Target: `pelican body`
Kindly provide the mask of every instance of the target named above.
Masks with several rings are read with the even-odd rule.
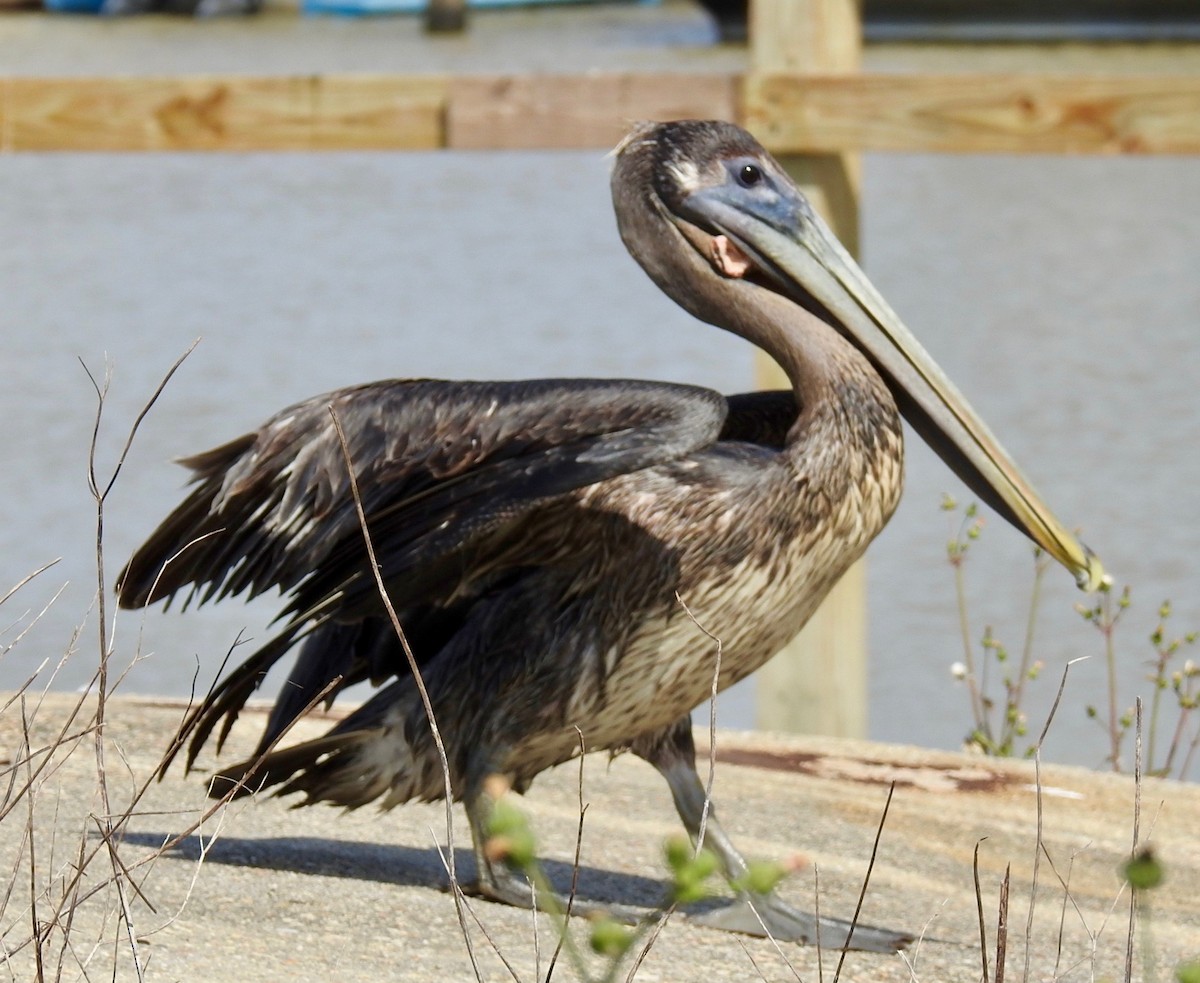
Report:
[[[189,764],[216,727],[221,740],[272,664],[298,651],[253,760],[222,771],[213,792],[270,787],[345,806],[442,798],[445,786],[424,706],[370,568],[348,476],[352,467],[383,581],[412,648],[447,748],[453,795],[465,802],[475,840],[481,890],[504,900],[528,903],[528,889],[484,855],[489,776],[499,774],[520,792],[542,771],[586,751],[632,750],[664,773],[686,829],[698,836],[705,800],[696,768],[689,713],[712,692],[720,647],[719,690],[749,675],[790,640],[894,513],[902,488],[901,412],[982,498],[1069,569],[1085,587],[1104,576],[1096,559],[1054,518],[991,435],[854,264],[779,165],[743,130],[722,122],[681,121],[636,127],[616,150],[611,184],[620,233],[629,251],[658,285],[690,313],[759,345],[785,369],[791,390],[726,397],[703,388],[654,382],[591,380],[508,382],[385,381],[326,394],[288,408],[255,432],[185,461],[195,472],[192,492],[131,559],[118,585],[121,604],[133,608],[175,596],[202,601],[278,588],[288,597],[279,633],[218,685],[185,722]],[[850,931],[844,924],[802,915],[771,896],[748,896],[723,926],[796,938],[840,945]],[[381,689],[317,741],[269,750],[287,726],[310,705],[366,678]],[[732,880],[745,864],[717,822],[705,834]],[[859,927],[850,944],[883,950],[903,944],[905,935]],[[349,467],[332,422],[335,415],[346,433]]]

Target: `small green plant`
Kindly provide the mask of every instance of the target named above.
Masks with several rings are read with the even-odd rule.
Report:
[[[1165,876],[1164,869],[1151,847],[1144,847],[1122,866],[1124,878],[1135,891],[1143,891],[1155,888],[1162,884]]]
[[[603,959],[599,973],[591,972],[569,930],[574,898],[563,903],[554,891],[537,858],[536,841],[525,816],[504,793],[496,796],[488,823],[485,850],[490,861],[505,863],[528,879],[536,891],[539,906],[557,920],[559,938],[579,977],[587,983],[609,983],[615,979],[626,957],[641,943],[643,952],[652,943],[662,920],[680,904],[689,904],[713,896],[712,879],[720,867],[715,853],[704,847],[697,849],[683,833],[669,837],[664,844],[664,857],[669,874],[666,894],[659,910],[653,910],[635,924],[628,925],[603,912],[587,914],[587,946]],[[778,863],[754,861],[733,885],[736,890],[762,894],[772,890],[793,868]]]
[[[1133,905],[1139,914],[1138,923],[1140,927],[1141,943],[1144,968],[1143,979],[1149,983],[1156,979],[1151,912],[1151,892],[1163,884],[1167,877],[1167,868],[1150,845],[1138,848],[1122,867],[1121,874],[1133,893]],[[1200,983],[1200,960],[1189,960],[1176,965],[1174,976],[1178,983]],[[1132,959],[1132,935],[1129,953]]]
[[[1115,639],[1116,628],[1131,605],[1130,588],[1126,586],[1114,602],[1112,588],[1105,584],[1098,593],[1096,602],[1091,605],[1076,603],[1075,609],[1085,621],[1091,624],[1099,633],[1103,641],[1108,691],[1107,717],[1103,721],[1101,713],[1094,705],[1089,704],[1085,711],[1090,719],[1098,721],[1105,728],[1109,742],[1109,752],[1106,759],[1115,771],[1121,771],[1121,747],[1134,719],[1132,710],[1118,712],[1117,661]]]
[[[1197,641],[1197,631],[1172,638],[1167,630],[1172,611],[1170,600],[1159,605],[1157,625],[1148,637],[1155,654],[1148,662],[1151,671],[1146,679],[1153,685],[1145,757],[1147,774],[1163,777],[1172,774],[1177,758],[1183,752],[1177,776],[1186,779],[1200,742],[1200,726],[1195,727],[1189,741],[1189,725],[1200,702],[1200,668],[1189,658],[1177,669],[1173,668],[1178,656]],[[1130,588],[1126,586],[1114,600],[1111,590],[1102,589],[1095,605],[1076,604],[1076,611],[1102,635],[1108,682],[1108,704],[1105,721],[1100,710],[1091,704],[1086,709],[1087,716],[1101,723],[1108,735],[1110,748],[1107,760],[1115,772],[1122,769],[1122,747],[1135,719],[1132,707],[1121,711],[1116,680],[1116,629],[1132,602]],[[1178,712],[1164,757],[1159,759],[1159,740],[1167,711],[1162,697],[1169,691],[1174,694]]]
[[[680,833],[666,840],[664,848],[665,856],[672,878],[669,888],[669,896],[671,904],[686,904],[701,900],[711,894],[708,882],[718,869],[718,862],[715,854],[706,848],[695,849],[689,839]]]
[[[1195,959],[1179,964],[1175,972],[1177,983],[1200,983],[1200,959]]]
[[[574,897],[564,904],[554,890],[537,857],[536,840],[525,815],[510,800],[507,782],[498,776],[494,776],[489,782],[489,793],[492,803],[485,829],[487,836],[483,848],[487,859],[493,863],[502,863],[525,877],[533,888],[539,906],[557,922],[559,945],[551,962],[551,973],[559,951],[565,949],[580,978],[590,983],[615,980],[617,969],[635,939],[634,933],[611,917],[601,914],[592,919],[589,944],[593,951],[606,959],[605,971],[598,977],[590,973],[581,951],[569,929]]]
[[[964,660],[951,666],[952,675],[967,686],[973,724],[965,743],[989,756],[1032,756],[1034,746],[1018,747],[1028,728],[1023,706],[1027,684],[1037,679],[1045,665],[1032,656],[1043,578],[1050,561],[1035,548],[1031,599],[1020,657],[1015,662],[991,626],[986,626],[976,649],[970,626],[964,567],[971,548],[980,538],[985,524],[973,502],[962,509],[952,497],[944,494],[940,508],[951,516],[953,524],[946,555],[954,573]],[[1200,637],[1195,630],[1178,636],[1170,633],[1171,602],[1165,601],[1159,606],[1157,625],[1148,637],[1154,651],[1147,680],[1153,685],[1145,757],[1147,775],[1187,778],[1200,748],[1200,666],[1193,659],[1179,659]],[[1109,744],[1105,760],[1115,772],[1123,769],[1122,750],[1135,719],[1132,707],[1122,710],[1118,684],[1117,629],[1132,605],[1132,591],[1127,585],[1118,594],[1109,584],[1100,588],[1093,603],[1076,603],[1075,611],[1101,634],[1107,683],[1107,707],[1086,706],[1085,713],[1102,727]],[[1004,694],[996,699],[990,693],[997,675]],[[1171,723],[1169,694],[1173,696],[1178,713]],[[1169,730],[1170,736],[1164,753],[1161,749],[1162,737]]]
[[[764,895],[774,890],[779,883],[791,872],[804,864],[797,859],[790,868],[778,862],[753,860],[748,863],[747,872],[733,883],[734,888],[753,894]]]
[[[1193,630],[1180,637],[1168,639],[1165,625],[1171,614],[1171,603],[1165,600],[1159,610],[1159,624],[1149,638],[1156,651],[1156,657],[1153,662],[1154,673],[1150,678],[1155,687],[1151,702],[1151,715],[1148,742],[1148,751],[1152,774],[1170,774],[1178,751],[1184,745],[1188,721],[1200,704],[1200,667],[1193,659],[1186,659],[1178,670],[1169,671],[1169,665],[1184,646],[1191,647],[1197,642],[1198,633]],[[1156,772],[1153,767],[1157,745],[1160,702],[1168,687],[1174,694],[1180,711],[1162,767]],[[1180,768],[1180,777],[1185,776],[1200,744],[1200,727],[1197,727]]]
[[[1021,654],[1015,666],[1006,647],[994,633],[991,626],[986,626],[980,641],[980,656],[976,658],[966,598],[965,564],[971,546],[980,539],[985,524],[973,502],[960,511],[958,504],[950,495],[943,495],[941,509],[958,520],[947,543],[947,559],[954,571],[959,620],[965,661],[951,666],[952,675],[967,685],[974,724],[966,739],[967,745],[994,757],[1032,756],[1034,749],[1031,744],[1018,751],[1018,742],[1027,736],[1027,717],[1022,707],[1028,683],[1038,679],[1044,664],[1033,659],[1033,643],[1043,576],[1049,562],[1041,550],[1035,550],[1035,567],[1033,591]],[[1004,698],[1000,704],[990,695],[993,670],[1000,678]]]
[[[632,947],[637,938],[635,931],[631,928],[618,922],[610,916],[601,916],[593,921],[589,941],[593,951],[617,965]]]

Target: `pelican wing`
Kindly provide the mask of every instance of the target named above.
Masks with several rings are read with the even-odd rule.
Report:
[[[795,394],[789,390],[778,390],[739,394],[726,397],[729,411],[720,435],[720,441],[749,443],[774,449],[784,448],[789,431],[796,421],[799,413]]]
[[[612,476],[680,457],[717,439],[727,412],[724,397],[703,388],[647,382],[587,380],[482,383],[421,380],[380,382],[318,396],[280,412],[256,432],[180,462],[194,470],[193,491],[135,554],[121,575],[118,589],[122,607],[137,607],[182,594],[186,603],[278,588],[289,592],[306,583],[305,598],[314,603],[327,586],[345,574],[330,571],[349,564],[366,571],[362,535],[351,494],[346,458],[333,425],[333,414],[340,420],[374,544],[387,575],[407,565],[433,563],[442,555],[463,550],[492,530],[565,493]]]
[[[182,596],[184,604],[278,588],[291,596],[282,630],[219,683],[184,725],[192,736],[189,762],[222,718],[220,742],[271,666],[301,640],[305,642],[264,738],[264,746],[331,683],[328,698],[360,679],[382,680],[404,666],[378,596],[351,492],[347,460],[333,423],[335,414],[342,427],[371,538],[390,596],[418,653],[430,658],[457,619],[457,608],[517,567],[547,561],[542,540],[506,535],[578,488],[683,456],[717,441],[729,411],[724,397],[704,388],[660,383],[600,380],[543,380],[524,382],[451,382],[419,380],[379,382],[320,396],[288,408],[254,432],[182,462],[194,471],[193,490],[132,557],[119,579],[119,602],[129,608]]]

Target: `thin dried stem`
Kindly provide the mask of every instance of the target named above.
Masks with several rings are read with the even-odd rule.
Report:
[[[1113,772],[1120,772],[1120,747],[1124,732],[1120,719],[1118,708],[1116,655],[1115,648],[1115,629],[1120,616],[1120,608],[1114,614],[1111,591],[1103,591],[1101,602],[1101,613],[1099,627],[1104,640],[1104,649],[1107,677],[1108,699],[1108,727],[1110,743],[1110,759]]]
[[[978,730],[986,737],[990,738],[990,722],[987,715],[976,669],[966,594],[965,576],[962,558],[953,563],[958,619],[963,648],[966,671],[965,681],[967,685],[972,711]]]
[[[1056,694],[1034,748],[1036,825],[1035,853],[1031,880],[1030,897],[1024,936],[1024,961],[1022,979],[1024,983],[1029,981],[1033,928],[1037,897],[1040,860],[1044,852],[1049,860],[1044,839],[1043,785],[1041,777],[1041,754],[1043,746],[1064,694],[1068,676],[1072,666],[1087,657],[1082,657],[1068,661],[1064,668]]]
[[[68,737],[69,731],[81,711],[87,696],[86,692],[79,695],[58,733],[48,746],[36,752],[29,750],[30,759],[44,752],[43,759],[36,769],[28,772],[26,782],[15,796],[10,796],[5,806],[0,809],[0,822],[2,822],[12,808],[26,796],[30,795],[36,783],[43,778],[43,772],[56,760],[53,752],[68,743],[93,732],[95,724],[91,724],[78,734]],[[21,703],[22,715],[25,716],[25,702],[23,697]]]
[[[1176,753],[1183,744],[1187,724],[1192,710],[1192,706],[1181,706],[1175,727],[1172,734],[1166,758],[1161,768],[1154,773],[1165,776],[1169,776],[1173,766]],[[1151,731],[1153,731],[1157,718],[1157,706],[1151,711]],[[1152,765],[1154,758],[1153,737],[1151,737],[1150,749],[1148,758]],[[1161,690],[1156,687],[1153,697],[1154,701],[1158,701]],[[1180,780],[1185,780],[1186,769],[1181,767]]]
[[[702,849],[708,820],[711,810],[713,789],[715,782],[716,742],[716,700],[719,690],[723,645],[722,640],[701,624],[677,590],[675,596],[687,616],[700,631],[716,644],[713,676],[710,694],[708,767],[705,789],[705,794],[695,847],[697,854]]]
[[[1189,745],[1187,753],[1181,765],[1179,776],[1179,781],[1186,781],[1190,772],[1192,764],[1200,747],[1200,727],[1198,727],[1195,735]]]
[[[53,916],[47,923],[60,923],[63,911],[73,911],[96,895],[112,887],[117,880],[133,871],[152,865],[165,853],[179,845],[227,806],[232,797],[245,788],[265,758],[288,733],[290,726],[276,737],[246,772],[241,781],[232,785],[225,794],[180,832],[169,838],[153,853],[129,865],[114,869],[110,876],[93,883],[86,891],[82,885],[83,877],[91,876],[91,866],[97,853],[108,847],[103,840],[84,851],[85,840],[81,840],[80,857],[72,867],[70,875],[59,888],[59,900]],[[148,778],[134,791],[129,805],[108,824],[114,829],[123,826],[133,814],[157,775],[162,772],[172,751],[168,749],[160,763]],[[37,944],[40,936],[32,936],[12,946],[9,953],[16,953],[31,943]],[[301,716],[323,699],[326,694],[324,689],[301,712]],[[56,741],[50,752],[62,746],[61,741]]]
[[[554,970],[564,944],[568,938],[568,928],[578,890],[578,881],[581,865],[581,856],[585,817],[588,806],[584,800],[584,765],[586,746],[584,735],[580,728],[576,727],[580,753],[577,786],[579,813],[577,826],[575,847],[572,865],[572,877],[563,915],[562,930],[559,934],[558,941],[550,960],[545,978],[545,983],[551,983]]]
[[[990,970],[987,953],[988,947],[985,924],[984,908],[980,883],[979,870],[979,851],[980,845],[987,837],[983,837],[975,843],[973,858],[973,876],[975,896],[977,908],[978,926],[980,941],[980,953],[982,974],[981,979],[983,983],[990,983]]]
[[[16,647],[42,619],[66,589],[67,584],[63,583],[53,595],[16,635],[0,648],[0,658]],[[4,599],[0,599],[0,603],[25,584],[31,580],[36,573],[22,580],[20,584],[16,585]],[[33,675],[37,675],[49,660],[43,661]],[[59,561],[56,560],[40,569],[47,569]],[[15,624],[19,623],[23,615],[17,617]]]
[[[125,442],[105,488],[101,492],[95,482],[95,472],[89,469],[89,476],[92,481],[93,493],[103,498],[108,495],[118,478],[141,425],[166,388],[173,376],[200,343],[201,339],[197,337],[169,368],[150,397],[143,405],[128,433]],[[80,362],[96,390],[98,396],[102,398],[107,388],[107,378],[103,388],[99,386],[82,358]],[[100,422],[100,412],[96,416],[92,444],[94,450]]]
[[[516,982],[520,980],[519,975],[474,909],[468,902],[457,880],[451,880],[451,890],[457,894],[463,906],[463,910],[469,915],[483,936],[485,940]],[[440,843],[436,841],[436,837],[431,828],[429,833],[435,839],[435,847],[444,870],[450,875],[451,867],[446,848]]]
[[[1007,864],[1001,887],[998,907],[997,926],[997,943],[995,967],[995,983],[1004,983],[1008,934],[1008,914],[1011,864]]]
[[[1034,644],[1044,578],[1050,562],[1040,549],[1035,553],[1034,576],[1030,600],[1030,604],[1020,662],[1013,693],[1009,701],[1011,706],[1019,707],[1023,700],[1025,687],[1033,661]]]
[[[638,971],[664,928],[677,908],[676,903],[672,903],[660,912],[644,942],[635,957],[626,978],[625,983],[632,983]]]
[[[37,897],[37,856],[34,832],[35,823],[34,808],[34,796],[30,795],[26,797],[27,814],[26,819],[25,839],[29,859],[30,911],[31,934],[35,942],[35,963],[38,983],[43,983],[45,976],[45,969],[43,961],[41,921],[38,916]],[[26,747],[30,746],[29,723],[24,700],[21,704],[22,740]],[[32,786],[32,771],[27,763],[27,787]]]
[[[857,925],[878,853],[880,841],[895,790],[895,780],[890,784],[888,793],[876,832],[869,860],[855,909],[851,919],[850,928],[842,948],[834,976],[834,983],[838,981]]]
[[[744,954],[755,970],[759,979],[765,983],[769,983],[768,978],[760,967],[742,938],[738,937],[736,939]]]
[[[61,558],[55,558],[25,576],[15,584],[2,596],[0,596],[0,605],[4,604],[8,600],[29,583],[37,577],[60,562]]]
[[[1074,852],[1069,859],[1067,877],[1063,881],[1064,889],[1063,900],[1060,909],[1059,923],[1056,938],[1056,946],[1055,959],[1052,979],[1058,979],[1062,961],[1065,933],[1065,918],[1068,900],[1072,897],[1069,887],[1075,856]]]
[[[1134,808],[1130,857],[1136,856],[1139,844],[1142,782],[1142,702],[1139,696],[1135,702],[1136,726],[1135,734],[1134,785]],[[1125,983],[1131,983],[1133,966],[1138,904],[1138,891],[1131,886],[1129,906],[1129,919],[1126,950],[1125,973]]]
[[[189,884],[177,909],[173,912],[149,934],[161,932],[180,918],[190,901],[209,851],[220,836],[227,812],[223,810],[216,815],[217,828],[207,839],[197,830],[196,837],[199,848],[199,855],[193,869]],[[167,848],[165,844],[152,854],[151,863],[163,854]]]
[[[428,692],[418,665],[387,590],[376,556],[346,436],[335,408],[330,404],[329,411],[345,460],[350,488],[369,561],[379,595],[403,650],[427,716],[430,732],[438,754],[443,775],[446,810],[447,853],[448,871],[453,887],[452,893],[461,931],[476,978],[482,983],[482,975],[476,959],[456,873],[454,860],[453,791],[447,755]]]
[[[111,640],[107,609],[108,602],[104,551],[105,535],[104,530],[106,501],[120,475],[140,426],[178,369],[198,344],[198,338],[169,368],[150,397],[143,405],[129,430],[117,460],[102,488],[97,473],[97,449],[112,372],[107,367],[103,383],[99,383],[84,361],[80,362],[96,393],[97,401],[88,453],[88,481],[95,505],[95,547],[99,648],[99,670],[97,676],[97,703],[95,713],[95,754],[98,792],[101,798],[103,817],[98,821],[114,874],[114,884],[138,981],[144,980],[144,971],[123,879],[118,875],[123,868],[118,858],[113,835],[116,829],[111,823],[112,810],[107,779],[105,753],[105,724],[106,704],[109,691],[108,664],[111,653]]]
[[[823,951],[820,926],[820,902],[819,867],[815,862],[813,866],[814,882],[814,918],[816,922],[816,940],[818,979],[818,983],[823,983]]]

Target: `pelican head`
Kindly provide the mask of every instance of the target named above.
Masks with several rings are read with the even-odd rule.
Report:
[[[682,121],[637,126],[616,149],[612,184],[619,225],[627,247],[660,287],[694,315],[760,340],[740,325],[736,307],[754,307],[749,301],[713,302],[720,281],[738,281],[741,292],[769,291],[830,325],[867,357],[891,391],[905,419],[973,491],[1073,574],[1080,587],[1090,591],[1110,582],[1097,557],[1056,518],[981,419],[885,301],[782,168],[753,137],[737,126],[724,122]],[[791,331],[802,331],[808,319],[797,309]]]

